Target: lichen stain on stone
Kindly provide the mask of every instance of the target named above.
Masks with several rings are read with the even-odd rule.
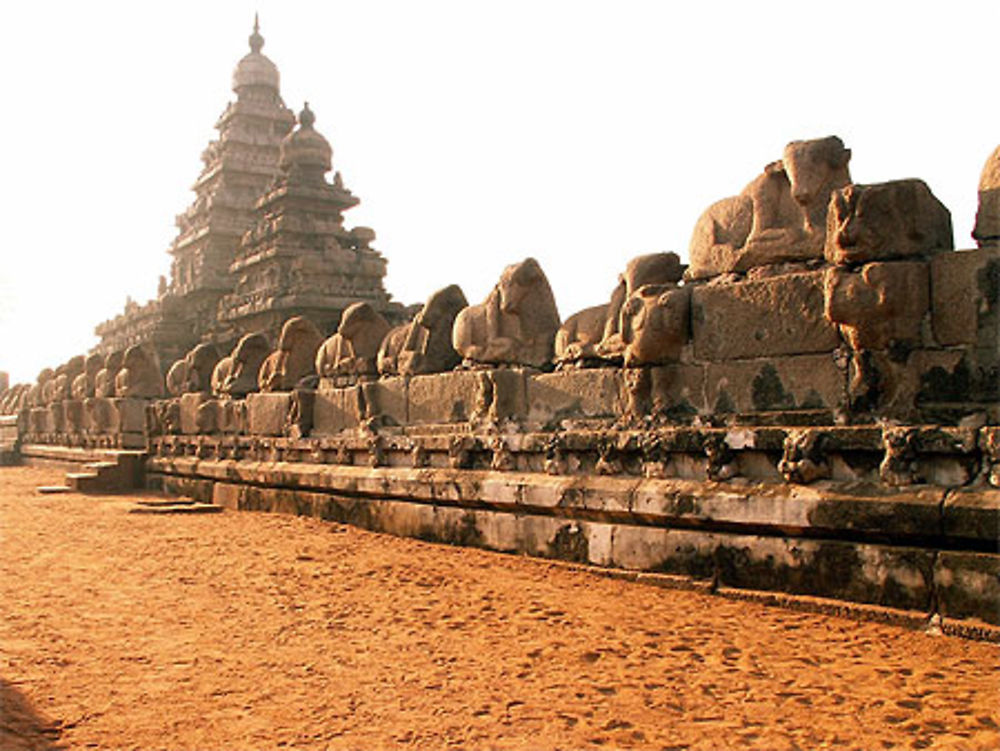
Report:
[[[561,526],[549,546],[549,553],[551,557],[572,562],[585,563],[589,561],[589,543],[585,530],[575,523]]]
[[[796,406],[793,396],[786,391],[773,364],[767,363],[754,378],[752,384],[752,401],[755,409],[759,411],[771,411],[785,409],[792,409]]]

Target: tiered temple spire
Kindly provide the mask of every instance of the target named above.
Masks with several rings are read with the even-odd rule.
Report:
[[[314,128],[315,116],[306,104],[294,134],[295,117],[281,99],[279,69],[261,51],[265,44],[256,15],[247,53],[235,66],[231,83],[237,99],[229,103],[215,125],[220,134],[202,152],[203,168],[193,187],[196,200],[176,218],[178,232],[169,249],[172,259],[169,283],[162,285],[157,299],[141,306],[133,303],[122,314],[97,326],[101,342],[95,350],[104,353],[122,350],[133,344],[151,343],[167,363],[203,340],[225,345],[252,328],[275,336],[285,316],[313,315],[318,326],[332,330],[346,305],[364,299],[391,316],[400,309],[383,289],[386,261],[368,246],[375,234],[367,228],[344,229],[342,212],[358,203],[337,174],[330,185],[324,176],[331,170],[332,148]]]
[[[332,169],[332,150],[327,140],[314,128],[315,115],[306,103],[299,116],[299,127],[282,141],[279,160],[281,175],[257,203],[257,221],[245,235],[231,270],[236,280],[235,291],[221,301],[219,319],[232,325],[236,335],[259,330],[277,330],[290,315],[305,315],[324,330],[333,331],[343,310],[352,303],[363,299],[390,316],[399,305],[391,304],[383,286],[387,261],[369,245],[375,233],[366,227],[344,228],[343,212],[357,205],[359,201],[344,185],[338,173],[331,185],[324,176]]]

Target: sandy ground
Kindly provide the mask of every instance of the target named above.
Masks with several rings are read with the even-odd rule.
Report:
[[[128,512],[136,497],[40,496],[33,488],[61,479],[52,469],[0,468],[0,749],[149,749],[640,748],[645,749],[1000,748],[1000,647],[987,644],[612,580],[540,561],[399,539],[302,518],[231,512],[208,515],[141,515]]]

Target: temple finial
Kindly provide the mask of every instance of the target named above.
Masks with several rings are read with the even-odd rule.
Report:
[[[315,115],[309,107],[308,102],[305,102],[302,110],[299,115],[299,124],[301,128],[312,128],[315,122]]]
[[[254,53],[259,53],[264,44],[264,39],[259,32],[259,17],[257,13],[255,13],[253,32],[249,39],[250,50]]]

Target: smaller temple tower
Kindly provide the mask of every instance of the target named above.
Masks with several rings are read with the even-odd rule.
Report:
[[[330,184],[324,175],[332,169],[332,147],[314,127],[315,117],[307,102],[299,116],[299,127],[281,142],[279,164],[280,176],[256,203],[256,222],[245,234],[230,269],[232,293],[221,299],[218,316],[221,326],[230,326],[229,339],[254,331],[265,331],[275,338],[283,322],[292,315],[305,315],[326,333],[335,330],[344,309],[354,302],[365,301],[390,318],[400,318],[403,307],[391,302],[383,284],[387,261],[369,245],[376,234],[367,227],[344,228],[343,213],[360,202],[344,185],[338,172]]]

